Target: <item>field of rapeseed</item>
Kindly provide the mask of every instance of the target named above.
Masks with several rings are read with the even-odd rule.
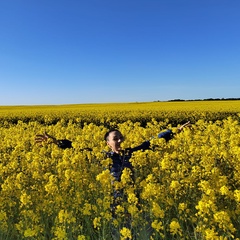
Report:
[[[101,105],[86,105],[27,107],[0,107],[1,144],[0,151],[0,239],[8,240],[27,239],[67,239],[71,240],[114,239],[178,239],[215,240],[240,239],[240,101],[227,102],[147,103]],[[106,158],[104,152],[108,150],[103,137],[109,127],[117,127],[125,136],[124,147],[133,147],[150,138],[152,150],[135,152],[131,159],[134,169],[134,184],[129,172],[124,170],[121,182],[113,183],[109,170],[110,159]],[[67,138],[73,142],[73,148],[63,150],[52,144],[35,144],[35,135],[45,131],[61,140]],[[193,128],[184,130],[168,142],[156,137],[159,132],[171,128],[175,133],[177,125],[187,120],[191,120]],[[112,195],[114,188],[124,192],[124,201],[117,206],[115,217],[111,214]]]

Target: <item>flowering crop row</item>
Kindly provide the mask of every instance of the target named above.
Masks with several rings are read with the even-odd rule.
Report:
[[[15,124],[6,124],[1,127],[0,166],[0,239],[112,239],[112,234],[119,239],[210,239],[240,239],[240,128],[238,115],[211,122],[204,119],[196,120],[191,129],[186,129],[167,143],[162,139],[154,138],[161,131],[167,128],[171,128],[175,131],[176,125],[172,126],[168,121],[157,121],[151,118],[143,127],[141,122],[127,121],[120,122],[112,121],[109,125],[116,125],[126,137],[123,147],[132,147],[141,143],[145,140],[151,139],[151,150],[136,152],[131,159],[134,169],[134,184],[128,171],[124,170],[121,182],[112,183],[112,178],[109,172],[110,159],[106,158],[103,152],[108,150],[103,138],[107,129],[105,124],[85,123],[81,128],[77,122],[60,120],[55,124],[43,124],[36,120],[27,122],[19,121]],[[60,150],[56,145],[44,143],[40,145],[34,142],[35,135],[45,131],[61,139],[66,138],[73,141],[73,149]],[[114,217],[110,209],[113,201],[112,193],[115,188],[124,193],[124,200],[118,204]],[[92,151],[86,149],[91,147]]]
[[[176,123],[188,121],[194,122],[200,119],[208,121],[211,120],[213,121],[225,119],[229,116],[237,117],[240,110],[240,101],[190,101],[188,102],[161,102],[139,103],[105,104],[87,104],[51,106],[20,106],[0,107],[0,126],[6,126],[13,123],[16,124],[19,120],[23,122],[36,121],[43,124],[55,124],[59,121],[66,124],[70,121],[76,123],[82,126],[86,123],[94,123],[99,126],[103,124],[108,127],[110,122],[116,122],[118,123],[130,120],[133,122],[140,122],[143,127],[154,117],[157,121],[164,121],[168,119],[170,123]]]

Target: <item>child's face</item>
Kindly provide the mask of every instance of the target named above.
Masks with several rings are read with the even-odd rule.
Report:
[[[121,149],[121,144],[124,140],[123,136],[122,136],[121,132],[117,131],[112,131],[114,132],[110,132],[107,140],[107,144],[112,150],[114,152],[118,153]]]

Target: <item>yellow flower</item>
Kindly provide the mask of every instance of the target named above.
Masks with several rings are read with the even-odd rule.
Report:
[[[99,229],[101,225],[101,217],[95,217],[93,221],[94,228]]]
[[[29,195],[28,196],[26,192],[23,192],[21,196],[20,197],[20,201],[21,201],[23,205],[30,205],[31,203],[31,197]]]
[[[68,181],[72,176],[73,174],[70,169],[67,169],[65,172],[65,176]]]
[[[132,239],[131,230],[125,227],[123,227],[120,231],[121,236],[121,240]]]
[[[131,204],[137,204],[138,203],[138,199],[134,193],[129,193],[128,196],[128,202]]]
[[[25,230],[24,233],[24,237],[27,237],[25,238],[30,237],[34,237],[36,235],[36,231],[33,229],[29,228]]]
[[[229,195],[229,188],[228,187],[224,185],[224,187],[223,185],[220,189],[220,193],[223,195],[227,195],[225,196]]]
[[[66,229],[60,228],[62,227],[57,227],[54,233],[55,233],[56,238],[59,240],[67,240],[67,234],[65,230]]]
[[[209,199],[207,195],[207,198],[206,196],[202,198],[198,203],[196,207],[196,208],[198,211],[198,215],[204,216],[205,214],[209,215],[211,211],[215,212],[217,208],[216,205],[213,200]]]
[[[214,230],[214,229],[207,228],[205,231],[205,239],[208,240],[216,240],[214,239],[218,240],[219,239],[218,235]]]
[[[84,206],[83,210],[81,211],[83,211],[83,215],[89,215],[90,217],[92,208],[91,204],[87,203],[85,203]]]
[[[5,212],[2,210],[0,210],[0,230],[7,229],[8,224],[7,223],[7,216],[6,212]]]
[[[234,192],[234,196],[237,202],[240,203],[240,190],[235,190]]]
[[[174,220],[172,220],[170,224],[170,233],[173,235],[178,235],[182,236],[182,230],[180,225],[178,221]]]
[[[185,203],[179,203],[179,206],[178,207],[179,211],[183,212],[184,211],[187,209],[187,204]]]
[[[139,210],[135,205],[132,205],[128,206],[128,211],[130,214],[135,216],[138,212]]]
[[[176,190],[177,192],[181,187],[181,183],[180,185],[179,181],[173,180],[170,185],[170,189],[172,190]]]
[[[152,228],[156,229],[157,233],[158,232],[164,229],[163,226],[162,222],[160,221],[154,220],[151,225],[152,227]]]
[[[123,169],[121,177],[121,182],[123,185],[124,186],[128,185],[132,183],[132,179],[131,177],[132,173],[130,169],[126,168],[124,169]]]
[[[96,180],[101,182],[102,185],[107,185],[108,187],[111,182],[111,175],[109,169],[106,170],[102,171],[101,173],[97,175]]]
[[[168,170],[172,168],[172,163],[169,156],[168,155],[167,153],[166,155],[162,161],[161,162],[161,168],[164,170]]]
[[[63,222],[70,223],[74,223],[76,222],[76,218],[71,215],[73,215],[72,213],[67,211],[68,210],[60,210],[58,215],[59,223],[65,223]]]
[[[214,214],[214,219],[218,224],[219,228],[223,229],[225,231],[235,232],[236,230],[233,225],[230,218],[228,213],[225,211],[220,211],[215,213]]]
[[[155,217],[162,218],[164,217],[164,212],[159,205],[155,202],[152,203],[153,207],[152,205],[152,211]]]
[[[78,236],[77,240],[86,240],[86,237],[83,235],[78,235]]]
[[[48,181],[49,182],[45,185],[45,189],[49,194],[53,194],[58,192],[57,179],[58,178],[54,175],[50,175]]]

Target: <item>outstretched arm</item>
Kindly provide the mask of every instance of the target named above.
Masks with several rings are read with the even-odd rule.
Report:
[[[54,137],[45,132],[43,133],[45,134],[40,134],[36,135],[35,140],[38,143],[46,142],[50,144],[50,143],[54,143],[55,144],[59,147],[63,149],[70,148],[72,147],[72,143],[71,141],[66,139],[58,140]]]
[[[45,134],[40,134],[36,135],[35,140],[37,143],[41,143],[44,142],[57,144],[57,139],[54,137],[45,132],[43,133]]]
[[[191,127],[191,125],[190,121],[189,121],[185,123],[178,128],[178,132],[180,132],[186,127]]]
[[[158,138],[163,138],[167,141],[171,140],[174,136],[173,132],[171,131],[173,130],[168,129],[170,130],[167,130],[158,134]],[[191,125],[190,121],[189,121],[185,123],[179,127],[178,128],[178,132],[176,133],[180,133],[185,127],[191,127]]]
[[[174,136],[174,134],[171,129],[167,130],[158,134],[158,138],[163,138],[167,141],[171,140]],[[132,152],[140,150],[145,150],[150,149],[150,141],[146,141],[144,142],[140,145],[136,147],[132,148],[131,149]],[[178,133],[182,131],[185,127],[190,127],[191,125],[190,121],[189,121],[185,123],[178,128]]]

